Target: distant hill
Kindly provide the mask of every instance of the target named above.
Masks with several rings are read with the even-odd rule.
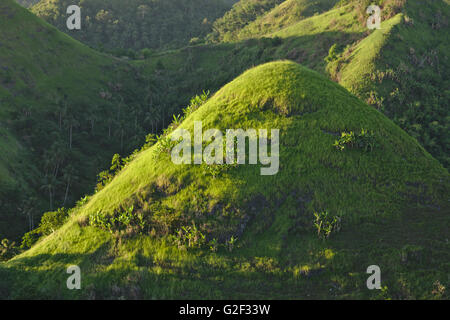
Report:
[[[202,105],[189,111],[184,118],[172,123],[171,130],[183,128],[193,133],[194,121],[202,121],[204,130],[214,128],[222,131],[229,128],[279,129],[279,172],[272,176],[260,176],[261,165],[214,166],[204,165],[175,165],[171,161],[163,139],[139,152],[104,188],[70,211],[66,223],[58,230],[43,238],[31,249],[0,266],[2,296],[6,298],[174,299],[275,298],[433,298],[433,283],[447,280],[448,253],[444,248],[448,211],[444,210],[449,182],[449,173],[414,140],[387,118],[326,78],[293,62],[281,61],[266,64],[250,69],[221,89]],[[361,143],[338,150],[333,145],[343,131],[359,133],[363,128],[373,135],[373,148],[367,149]],[[376,263],[383,271],[383,291],[366,289],[366,267]],[[82,290],[65,290],[66,267],[77,264],[82,270]],[[420,205],[428,209],[414,211]],[[420,259],[432,255],[433,259]],[[168,130],[167,137],[175,132]]]
[[[240,0],[222,17],[216,20],[213,25],[213,32],[207,36],[210,41],[230,41],[236,39],[236,33],[276,6],[285,0]]]
[[[85,1],[59,0],[43,0],[32,8],[33,13],[54,25],[61,31],[66,33],[78,40],[93,47],[103,49],[130,49],[139,50],[144,48],[163,49],[178,47],[188,45],[190,40],[194,38],[201,38],[211,31],[211,23],[225,13],[235,1],[231,0],[130,0],[126,1],[118,0],[89,0]],[[73,31],[67,30],[66,23],[67,17],[66,10],[69,5],[79,5],[82,11],[82,29]]]

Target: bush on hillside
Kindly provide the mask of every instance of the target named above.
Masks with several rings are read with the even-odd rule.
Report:
[[[44,213],[41,219],[39,226],[35,229],[25,234],[22,238],[21,248],[29,248],[37,242],[41,238],[45,236],[49,235],[54,232],[62,226],[65,222],[69,216],[70,211],[64,208],[60,208],[56,211]]]
[[[341,218],[338,216],[331,216],[328,211],[324,211],[320,212],[314,212],[314,226],[319,237],[320,238],[325,239],[329,238],[332,233],[339,232],[341,228]]]
[[[342,132],[341,137],[334,142],[333,146],[337,148],[338,150],[342,151],[346,148],[356,148],[364,150],[365,152],[372,151],[376,144],[375,142],[375,138],[374,134],[364,129],[362,129],[360,133],[356,135],[353,131],[347,132]]]
[[[19,250],[18,249],[15,243],[16,242],[12,242],[7,239],[3,239],[0,243],[0,261],[5,261],[10,259],[17,254]]]

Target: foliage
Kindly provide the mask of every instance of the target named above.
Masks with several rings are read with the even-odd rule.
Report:
[[[211,22],[227,11],[231,6],[230,1],[218,0],[197,0],[193,1],[179,0],[129,0],[125,2],[121,0],[91,0],[85,1],[79,0],[75,1],[71,0],[42,0],[32,8],[32,12],[54,25],[60,30],[85,43],[96,48],[109,50],[119,48],[127,48],[128,52],[122,55],[135,59],[136,54],[128,49],[140,50],[144,48],[163,49],[178,47],[188,45],[189,41],[193,36],[202,37],[211,31]],[[71,31],[67,30],[65,12],[68,5],[79,5],[82,9],[82,30]],[[143,55],[148,57],[148,51],[143,51]]]
[[[184,226],[179,229],[177,233],[176,242],[179,248],[185,247],[186,248],[202,248],[207,244],[205,235],[196,227],[195,223],[193,223],[192,226]]]
[[[360,133],[356,134],[352,131],[348,132],[342,132],[340,138],[334,142],[333,146],[337,148],[338,150],[343,151],[346,147],[351,148],[356,148],[361,149],[366,152],[371,151],[376,146],[375,135],[367,130],[362,129]]]
[[[314,212],[314,226],[316,230],[318,237],[324,239],[328,239],[332,233],[336,233],[340,231],[341,227],[341,218],[338,216],[332,216],[326,211],[322,211],[320,212]]]
[[[329,52],[327,57],[325,57],[325,61],[329,63],[337,59],[337,54],[336,52],[337,44],[334,44],[330,47]]]
[[[10,259],[18,253],[18,249],[15,243],[16,242],[12,242],[7,239],[3,239],[0,243],[0,261],[5,261]]]
[[[233,235],[231,237],[226,243],[228,251],[231,252],[233,251],[236,245],[236,243],[238,239],[238,238]]]
[[[159,134],[174,112],[174,107],[161,102],[167,98],[158,94],[156,79],[150,74],[144,75],[139,67],[97,52],[62,34],[11,0],[0,3],[1,10],[10,12],[0,23],[0,39],[16,39],[0,46],[0,59],[5,64],[0,70],[1,79],[10,79],[5,87],[0,79],[0,101],[2,108],[0,116],[0,176],[0,213],[1,217],[0,236],[19,241],[23,233],[34,228],[42,213],[63,206],[70,207],[82,196],[93,191],[98,173],[104,171],[100,177],[99,189],[111,180],[107,168],[113,153],[128,154],[143,143],[146,134]],[[21,69],[16,66],[40,66]],[[28,199],[35,199],[33,205],[28,204]]]
[[[225,16],[217,21],[226,20],[228,23],[224,29],[229,30],[233,30],[236,26],[240,27],[230,35],[226,34],[228,38],[236,39],[240,40],[264,36],[283,29],[289,26],[294,25],[299,22],[308,18],[327,11],[331,9],[338,0],[286,0],[284,1],[275,1],[279,4],[269,10],[262,10],[258,12],[256,19],[248,19],[246,24],[244,26],[240,26],[235,20],[239,20],[235,18]]]
[[[41,221],[38,228],[39,232],[44,236],[48,235],[54,232],[62,226],[65,222],[69,215],[69,211],[67,209],[63,208],[59,208],[57,211],[44,213],[41,219]]]
[[[141,216],[133,214],[134,207],[132,206],[123,210],[117,211],[112,215],[105,212],[99,211],[94,212],[89,215],[88,220],[89,224],[92,226],[107,230],[111,233],[114,233],[124,231],[129,227],[133,226],[141,231],[146,227],[145,223]]]
[[[36,229],[26,233],[23,235],[20,248],[22,249],[26,249],[30,248],[40,239],[41,235],[39,231],[40,230],[36,230]]]
[[[429,6],[423,7],[420,1],[388,0],[384,1],[349,1],[360,10],[361,23],[365,22],[367,16],[364,5],[372,2],[382,6],[382,29],[369,34],[364,40],[347,48],[338,59],[327,66],[331,76],[356,95],[385,114],[409,134],[418,140],[424,148],[440,161],[445,167],[449,167],[448,142],[446,135],[450,128],[448,103],[449,99],[448,91],[449,73],[442,71],[450,68],[448,56],[449,43],[446,39],[450,6],[443,1],[432,1]]]
[[[65,208],[60,208],[53,212],[47,212],[42,215],[41,220],[37,228],[28,232],[22,237],[21,248],[30,248],[41,238],[51,234],[60,228],[66,221],[70,214],[70,211]]]
[[[36,4],[41,0],[17,0],[17,2],[25,7],[31,7],[31,6]]]

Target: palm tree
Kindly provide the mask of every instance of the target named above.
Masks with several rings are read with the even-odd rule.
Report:
[[[51,175],[46,175],[43,180],[43,184],[41,185],[41,189],[47,189],[47,190],[49,194],[49,199],[50,211],[54,210],[53,209],[53,204],[54,190],[58,183],[58,182],[55,176]]]

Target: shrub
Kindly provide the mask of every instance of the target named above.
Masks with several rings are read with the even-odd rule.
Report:
[[[33,245],[42,237],[49,235],[61,227],[65,222],[69,216],[70,211],[64,208],[60,208],[56,211],[44,213],[41,219],[39,226],[35,229],[27,233],[22,237],[21,248],[29,248]]]
[[[0,243],[0,261],[5,261],[10,259],[18,253],[18,249],[15,243],[16,242],[11,242],[7,239],[3,239]]]
[[[341,227],[341,218],[338,216],[331,216],[326,210],[321,212],[314,212],[314,226],[317,232],[318,238],[327,239],[334,232],[339,232]]]
[[[151,49],[147,48],[143,49],[142,49],[140,53],[141,53],[142,56],[146,59],[150,57],[153,53],[153,51]]]
[[[329,51],[328,56],[323,59],[328,63],[329,63],[337,59],[338,58],[336,50],[337,46],[337,44],[333,44],[330,48]]]
[[[64,223],[69,215],[69,211],[64,208],[60,208],[56,211],[52,212],[47,212],[42,216],[40,224],[38,228],[39,232],[44,236],[48,235],[52,233],[61,227]]]
[[[208,246],[209,244],[209,249],[213,252],[217,252],[219,247],[218,239],[214,238],[210,241],[209,240]]]
[[[134,214],[134,206],[129,206],[131,207],[121,210],[115,211],[111,214],[99,210],[90,214],[88,217],[88,224],[95,227],[108,231],[112,234],[119,233],[119,234],[124,231],[134,233],[138,233],[142,234],[146,230],[148,229],[148,222],[145,218],[143,214]]]
[[[238,239],[239,238],[232,236],[231,236],[230,240],[227,241],[226,244],[229,251],[232,252],[235,247],[236,243]]]
[[[365,152],[372,151],[376,144],[375,139],[375,135],[367,130],[362,129],[360,133],[356,135],[353,131],[347,132],[342,132],[341,137],[334,142],[333,146],[337,148],[338,150],[343,151],[346,147],[363,149]]]
[[[183,119],[184,119],[201,106],[206,102],[209,97],[210,93],[210,91],[203,91],[201,95],[197,95],[192,98],[191,97],[190,103],[187,107],[183,109],[184,116]]]
[[[39,239],[41,236],[40,232],[36,229],[29,232],[25,233],[23,237],[22,236],[22,240],[20,248],[23,249],[31,248]]]
[[[190,248],[201,248],[207,244],[205,235],[196,227],[195,223],[191,226],[186,226],[181,227],[178,231],[176,241],[179,248],[185,247]]]
[[[189,42],[189,45],[193,45],[192,46],[201,44],[203,41],[198,37],[193,37],[195,38],[191,38]]]
[[[154,157],[157,158],[164,154],[170,154],[171,150],[183,139],[181,138],[179,139],[180,141],[174,141],[166,134],[162,134],[157,137],[158,144],[155,151]]]

